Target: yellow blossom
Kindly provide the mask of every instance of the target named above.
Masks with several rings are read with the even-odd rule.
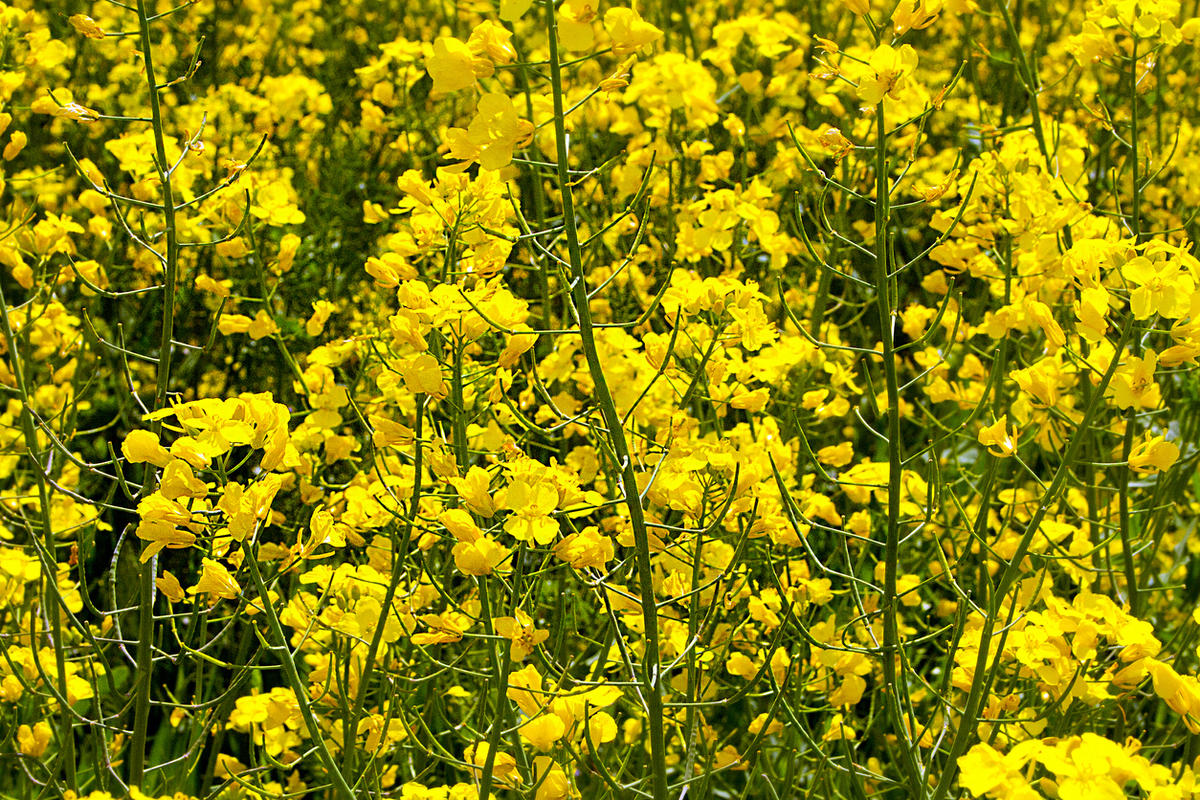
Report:
[[[622,58],[660,39],[663,35],[662,31],[646,21],[632,8],[612,7],[604,15],[604,25],[612,40],[612,50],[615,57]]]
[[[1010,432],[1007,415],[1003,415],[993,424],[982,428],[978,436],[979,442],[987,448],[994,456],[1005,457],[1011,456],[1015,453],[1017,433],[1014,425]]]
[[[68,18],[68,21],[79,34],[87,38],[96,39],[101,39],[105,38],[104,32],[98,24],[89,16],[82,14],[75,14]]]
[[[206,594],[211,595],[213,599],[235,599],[239,596],[241,589],[233,576],[225,566],[211,558],[204,558],[202,562],[202,572],[199,582],[187,590],[189,594]]]
[[[860,79],[857,89],[858,96],[867,105],[876,105],[886,97],[896,98],[898,91],[904,87],[907,76],[911,74],[916,67],[918,58],[916,51],[911,45],[903,44],[898,49],[883,43],[871,55],[868,62],[869,71]]]
[[[159,442],[159,437],[150,431],[144,430],[136,430],[130,432],[122,443],[121,450],[126,459],[130,463],[151,463],[158,467],[164,467],[171,461],[171,453]]]
[[[525,611],[517,609],[515,616],[507,616],[495,618],[493,623],[496,633],[511,640],[510,651],[510,658],[514,661],[522,661],[539,645],[549,637],[549,631],[536,629],[532,619]]]
[[[1130,469],[1139,474],[1149,474],[1167,470],[1177,461],[1180,455],[1180,447],[1159,435],[1150,437],[1135,446],[1130,455],[1128,461]]]
[[[481,97],[476,109],[476,115],[466,129],[452,128],[447,131],[446,137],[451,157],[468,161],[478,161],[484,169],[499,170],[511,162],[514,149],[526,145],[533,135],[533,124],[519,118],[511,98],[502,93],[488,93]]]
[[[475,58],[467,44],[453,37],[439,37],[433,44],[432,55],[426,61],[426,68],[433,81],[432,91],[437,94],[445,94],[472,86],[476,79]]]

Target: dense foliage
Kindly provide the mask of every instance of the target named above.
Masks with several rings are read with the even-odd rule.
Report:
[[[1200,18],[1176,0],[854,0],[820,3],[491,0],[184,0],[0,4],[0,411],[0,792],[6,798],[399,798],[406,800],[613,798],[1191,798],[1200,796],[1199,561],[1200,459],[1200,225]]]

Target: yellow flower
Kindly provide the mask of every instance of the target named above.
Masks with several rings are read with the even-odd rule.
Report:
[[[1179,447],[1168,441],[1162,436],[1153,436],[1135,447],[1129,456],[1128,463],[1131,470],[1140,474],[1146,474],[1158,472],[1168,469],[1178,460],[1180,453]]]
[[[1149,657],[1145,662],[1146,668],[1151,677],[1155,693],[1167,703],[1170,708],[1183,717],[1189,728],[1194,734],[1197,729],[1196,722],[1191,718],[1200,717],[1200,685],[1194,677],[1180,675],[1168,664]]]
[[[532,331],[530,327],[523,322],[515,326],[512,334],[508,336],[505,346],[498,359],[498,367],[509,368],[516,364],[521,355],[531,349],[538,340],[538,334]]]
[[[497,752],[493,759],[493,776],[497,782],[504,786],[514,787],[522,781],[517,769],[516,760],[511,754],[503,752]],[[478,777],[487,761],[490,750],[488,742],[478,742],[467,747],[464,752],[464,761],[471,765]]]
[[[460,542],[472,543],[483,537],[483,533],[471,518],[469,513],[461,509],[450,509],[439,515],[438,519],[447,530]]]
[[[517,610],[515,617],[510,616],[500,617],[493,620],[493,626],[498,634],[511,640],[510,657],[512,661],[522,661],[539,645],[548,638],[549,632],[545,630],[538,630],[530,616],[522,610]]]
[[[5,161],[11,161],[17,157],[24,148],[27,142],[27,135],[21,131],[14,131],[11,135],[8,145],[4,148],[2,156]]]
[[[55,117],[68,119],[85,124],[90,124],[99,120],[100,116],[99,112],[75,102],[71,102],[56,108],[53,112]]]
[[[270,484],[266,480],[256,483],[248,490],[239,483],[231,481],[225,486],[217,507],[226,514],[229,534],[240,542],[253,534],[258,521],[270,514],[270,504],[280,484],[279,475],[269,476]]]
[[[1065,333],[1054,318],[1050,309],[1046,304],[1026,297],[1021,306],[1021,312],[1041,328],[1050,346],[1051,352],[1064,345],[1066,341]]]
[[[735,652],[727,659],[726,668],[728,672],[748,680],[754,677],[757,673],[758,667],[749,657],[744,654],[739,652]]]
[[[310,524],[309,537],[300,544],[299,557],[304,558],[323,558],[333,555],[333,553],[325,553],[319,556],[313,555],[320,546],[327,544],[335,548],[344,547],[346,543],[345,526],[335,521],[332,515],[325,509],[320,509],[314,513]]]
[[[453,547],[452,552],[457,568],[465,574],[474,575],[489,575],[510,556],[510,551],[487,536],[482,536],[474,541],[461,541]]]
[[[609,9],[604,16],[604,25],[612,40],[612,54],[618,58],[622,58],[649,45],[663,36],[662,31],[646,21],[632,8],[615,7]]]
[[[46,720],[40,720],[31,727],[25,724],[20,725],[17,732],[17,738],[21,754],[35,758],[40,758],[48,748],[52,733],[51,725]]]
[[[426,68],[433,82],[432,92],[436,94],[445,94],[472,86],[476,79],[474,57],[467,44],[453,37],[440,37],[434,42],[432,54],[426,61]]]
[[[543,679],[535,665],[531,664],[510,675],[509,686],[506,693],[509,699],[513,700],[524,714],[531,717],[537,715],[549,699],[548,694],[542,689]]]
[[[526,542],[535,541],[540,545],[548,545],[558,533],[558,524],[551,516],[557,505],[558,494],[554,487],[542,480],[531,485],[527,480],[519,479],[510,484],[505,491],[504,496],[505,507],[515,512],[505,521],[504,530],[517,539]]]
[[[897,49],[883,43],[874,51],[868,61],[869,71],[860,79],[857,89],[858,97],[868,105],[875,105],[882,101],[885,96],[895,98],[898,91],[903,87],[905,79],[915,69],[918,59],[915,49],[910,45],[906,44]]]
[[[163,575],[155,580],[156,587],[171,603],[180,602],[185,598],[185,592],[177,578],[169,571],[164,570]]]
[[[104,32],[96,22],[88,16],[83,14],[75,14],[68,18],[68,21],[79,34],[87,38],[96,39],[103,39],[105,36]]]
[[[1007,754],[1002,754],[988,744],[980,743],[959,758],[957,763],[960,771],[960,784],[976,797],[990,794],[995,797],[1007,796],[1013,785],[1026,783],[1020,771],[1031,755],[1029,745],[1019,746]]]
[[[618,732],[616,723],[612,716],[606,712],[602,711],[590,714],[588,718],[588,734],[594,746],[615,740]]]
[[[993,425],[983,427],[978,436],[978,441],[987,448],[994,455],[1000,457],[1008,457],[1014,455],[1016,448],[1015,440],[1017,436],[1015,424],[1010,433],[1007,419],[1007,415],[1002,415]]]
[[[827,731],[822,736],[822,741],[830,742],[842,740],[853,741],[857,736],[857,732],[851,727],[844,723],[844,716],[838,712],[832,715]]]
[[[166,466],[160,484],[160,491],[163,496],[172,500],[176,500],[181,497],[201,498],[207,494],[207,487],[205,483],[196,477],[190,465],[181,459],[173,458]]]
[[[558,38],[561,47],[569,51],[581,51],[590,49],[594,43],[593,21],[596,15],[590,1],[564,3],[558,10],[557,17]]]
[[[424,353],[413,357],[401,363],[400,368],[401,375],[406,387],[415,394],[425,394],[438,398],[446,397],[447,388],[442,376],[441,367],[436,358],[431,355]]]
[[[1080,336],[1092,344],[1098,343],[1104,336],[1108,329],[1107,315],[1109,302],[1109,293],[1103,287],[1090,287],[1081,290],[1079,302],[1074,305],[1074,312],[1078,321],[1076,329]]]
[[[217,281],[207,274],[201,273],[194,280],[194,285],[198,290],[210,293],[219,298],[227,298],[231,295],[232,281]]]
[[[459,497],[469,510],[483,517],[491,517],[497,512],[497,505],[490,491],[491,476],[484,468],[473,466],[468,469],[466,476],[462,478],[451,478],[450,482],[458,493]]]
[[[917,30],[926,28],[935,21],[942,8],[942,0],[901,0],[892,15],[892,20],[895,34],[899,36],[910,30]]]
[[[545,753],[551,750],[556,742],[563,738],[565,731],[565,726],[561,718],[554,714],[544,714],[526,723],[519,728],[520,736]]]
[[[534,759],[534,769],[538,788],[534,800],[564,800],[572,795],[570,782],[564,770],[548,756],[539,756]]]
[[[1157,407],[1161,399],[1161,391],[1154,379],[1157,362],[1157,355],[1154,350],[1147,350],[1145,357],[1131,357],[1121,364],[1112,379],[1109,389],[1111,395],[1119,408],[1123,410],[1133,407],[1141,409],[1148,409]]]
[[[150,463],[158,467],[165,467],[171,460],[171,454],[166,448],[162,446],[157,435],[147,430],[136,430],[127,435],[121,446],[122,453],[129,463]]]
[[[252,322],[250,318],[244,315],[223,313],[218,322],[218,331],[223,335],[229,335],[247,332]]]
[[[175,524],[165,521],[151,521],[144,520],[136,527],[135,534],[146,543],[139,559],[143,564],[164,548],[185,548],[191,546],[196,540],[196,536],[188,531],[179,529]]]
[[[1135,286],[1129,298],[1135,319],[1142,320],[1157,314],[1170,319],[1175,319],[1187,313],[1190,296],[1195,290],[1195,283],[1186,270],[1181,269],[1180,264],[1173,260],[1155,262],[1144,256],[1138,256],[1125,263],[1120,273]]]
[[[481,97],[476,109],[476,115],[467,129],[451,128],[447,131],[446,140],[450,149],[449,154],[453,158],[479,162],[484,169],[499,170],[511,162],[514,149],[525,145],[531,139],[534,128],[530,122],[520,119],[511,98],[501,93],[488,93]]]
[[[770,400],[769,390],[765,387],[753,390],[747,390],[743,387],[738,387],[728,402],[732,408],[754,412],[760,412]]]
[[[837,468],[841,468],[853,461],[854,453],[851,442],[843,442],[837,445],[832,445],[821,448],[816,454],[819,462],[827,466]]]
[[[835,160],[839,162],[853,150],[855,145],[836,127],[829,127],[817,137],[818,143],[830,151]]]
[[[202,573],[199,582],[187,590],[190,595],[209,594],[215,598],[236,599],[239,595],[241,590],[239,585],[226,567],[213,559],[204,558],[202,562]]]
[[[383,447],[406,446],[413,442],[414,433],[412,429],[403,424],[381,416],[372,414],[368,418],[373,429],[372,440],[375,447]]]
[[[252,340],[258,340],[275,334],[281,331],[279,327],[271,316],[267,314],[264,310],[260,309],[256,314],[255,317],[248,326],[246,331]]]
[[[507,22],[514,22],[526,13],[532,4],[532,0],[500,0],[499,15],[500,19]]]
[[[516,59],[516,51],[511,43],[512,33],[503,26],[491,20],[486,20],[475,27],[470,36],[467,43],[469,49],[476,58],[476,68],[480,59],[485,59],[493,64],[505,64],[510,63]]]
[[[588,526],[578,533],[571,533],[554,546],[554,555],[577,569],[582,569],[587,567],[602,568],[614,557],[614,546],[610,537],[600,534],[596,526]]]
[[[314,311],[312,315],[306,323],[305,327],[307,335],[315,337],[319,335],[323,332],[325,325],[332,313],[336,310],[336,306],[331,302],[323,300],[319,300],[312,303]]]

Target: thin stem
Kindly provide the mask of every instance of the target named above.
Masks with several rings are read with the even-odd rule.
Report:
[[[489,800],[493,786],[495,761],[501,736],[507,725],[509,707],[507,693],[511,668],[511,654],[512,640],[505,639],[498,656],[496,647],[489,643],[488,654],[493,673],[497,675],[497,682],[495,716],[488,735],[488,749],[480,777],[479,800]],[[480,611],[486,627],[493,636],[497,636],[491,607],[488,576],[480,576],[479,583]],[[518,570],[520,561],[518,556]]]
[[[261,603],[271,636],[277,644],[268,646],[269,650],[278,654],[288,683],[296,699],[308,733],[315,744],[318,756],[325,768],[337,794],[343,800],[356,800],[356,796],[332,756],[326,744],[325,736],[313,711],[308,696],[308,687],[299,674],[292,652],[287,644],[289,640],[283,629],[258,566],[256,554],[251,544],[251,536],[241,543],[244,560],[253,581]],[[346,731],[344,736],[351,737],[354,732]]]
[[[649,538],[636,476],[622,424],[600,361],[595,339],[569,176],[564,115],[562,72],[558,51],[557,29],[553,3],[546,3],[546,10],[558,178],[572,279],[571,292],[580,329],[581,344],[595,388],[595,397],[608,431],[608,437],[620,471],[620,482],[634,537],[641,609],[643,615],[645,650],[639,677],[650,731],[649,746],[654,800],[666,800],[668,793],[663,705],[660,684],[660,658],[657,608],[652,578]]]
[[[418,516],[422,489],[423,457],[422,441],[425,395],[417,395],[416,400],[416,420],[414,430],[414,474],[409,515],[404,524],[401,542],[392,541],[392,569],[382,604],[381,616],[369,643],[360,677],[358,691],[351,707],[351,723],[345,730],[352,731],[357,730],[357,718],[365,709],[366,696],[396,592],[401,580],[412,539],[413,527]],[[346,763],[348,772],[352,765],[354,748],[346,743]]]
[[[988,610],[981,629],[974,676],[961,716],[959,725],[945,762],[945,766],[931,800],[944,800],[957,773],[957,760],[965,752],[967,744],[974,734],[976,719],[985,696],[984,688],[990,683],[987,666],[993,632],[1001,615],[1001,605],[1022,572],[1021,565],[1041,524],[1064,490],[1069,475],[1078,458],[1083,442],[1087,439],[1104,403],[1103,398],[1120,362],[1119,357],[1114,357],[1093,393],[1074,435],[1069,439],[1062,459],[1026,526],[1014,552],[1005,564],[988,601]],[[1131,313],[1126,319],[1114,349],[1119,354],[1124,348],[1133,332],[1133,318]]]
[[[1132,533],[1132,511],[1130,507],[1130,487],[1131,471],[1128,464],[1137,431],[1137,407],[1130,407],[1124,415],[1125,429],[1122,441],[1120,460],[1125,463],[1118,471],[1118,523],[1122,549],[1127,598],[1132,616],[1140,616],[1142,603]],[[1135,246],[1141,244],[1141,216],[1140,212],[1141,194],[1139,170],[1139,110],[1137,86],[1137,38],[1133,37],[1128,83],[1130,107],[1130,160],[1132,196],[1129,212],[1129,223]],[[1141,335],[1134,335],[1131,341],[1130,349],[1133,356],[1141,356]]]
[[[34,475],[38,490],[39,509],[38,522],[46,553],[43,566],[44,587],[41,596],[51,596],[53,600],[46,612],[53,642],[58,693],[64,698],[68,696],[65,648],[62,627],[62,616],[67,610],[57,584],[57,545],[51,520],[51,501],[47,478],[38,454],[38,438],[31,411],[31,402],[21,357],[11,324],[6,298],[0,281],[0,319],[7,344],[12,373],[21,402],[21,427],[27,453],[34,462]],[[72,712],[67,703],[61,703],[59,729],[60,759],[65,768],[67,787],[72,790],[78,790]]]

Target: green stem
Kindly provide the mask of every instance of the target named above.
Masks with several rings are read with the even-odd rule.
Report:
[[[409,517],[405,523],[402,542],[392,541],[392,569],[382,604],[381,616],[369,643],[359,681],[359,688],[351,708],[351,716],[348,731],[356,729],[358,715],[364,711],[367,692],[390,612],[401,578],[412,539],[413,528],[419,514],[422,487],[423,457],[422,445],[424,408],[426,396],[422,394],[416,397],[416,419],[414,433],[414,475]],[[348,772],[352,769],[354,749],[347,740],[344,749],[346,754],[344,760]]]
[[[45,586],[40,595],[44,598],[53,598],[47,611],[53,642],[58,693],[67,698],[67,673],[65,665],[65,642],[63,638],[62,617],[67,610],[57,585],[57,568],[56,543],[50,516],[51,498],[46,476],[38,452],[38,441],[31,410],[31,403],[21,358],[10,320],[6,298],[0,284],[0,313],[13,376],[21,401],[21,426],[27,452],[35,462],[34,474],[38,489],[39,507],[38,523],[45,550],[42,567]],[[65,702],[60,709],[59,734],[60,760],[65,768],[67,788],[78,791],[72,711]]]
[[[641,693],[650,729],[649,746],[654,800],[666,800],[668,792],[663,704],[661,687],[657,604],[653,586],[649,539],[640,493],[626,437],[597,351],[568,172],[562,76],[553,3],[547,3],[546,8],[558,178],[572,279],[571,291],[579,323],[581,344],[595,388],[595,397],[603,418],[620,474],[621,489],[628,511],[635,544],[640,601],[643,616],[645,649],[640,677]]]
[[[480,777],[479,800],[490,800],[494,778],[494,767],[500,738],[507,724],[509,708],[507,694],[511,664],[511,640],[506,640],[498,657],[495,646],[489,641],[488,653],[493,673],[498,675],[495,714],[488,736],[488,749]],[[496,636],[490,605],[489,587],[487,576],[480,576],[479,583],[481,616],[489,633]],[[518,571],[520,566],[518,557]]]
[[[178,261],[178,248],[173,189],[155,69],[150,28],[151,24],[145,0],[137,0],[136,6],[144,68],[149,94],[151,123],[157,161],[156,167],[162,184],[162,206],[166,252],[163,258],[164,286],[162,297],[162,322],[157,356],[159,360],[153,409],[158,410],[165,406],[170,377]],[[154,620],[153,616],[154,586],[157,558],[152,558],[142,565],[139,589],[139,616],[134,721],[130,755],[130,784],[141,787],[145,774],[145,752],[147,742],[153,667]],[[141,495],[146,497],[158,487],[153,465],[147,465]],[[162,429],[162,421],[154,421],[151,431],[158,435]]]
[[[890,220],[886,119],[883,101],[876,106],[876,124],[875,275],[875,292],[881,335],[883,368],[888,402],[886,426],[888,445],[888,503],[885,540],[885,569],[882,606],[884,624],[882,654],[886,701],[891,724],[900,741],[903,754],[901,764],[909,784],[910,797],[924,798],[926,785],[911,742],[911,727],[902,710],[900,677],[897,663],[902,660],[899,638],[897,589],[903,456],[900,431],[899,380],[893,330],[895,318],[889,274]]]
[[[329,776],[337,795],[343,800],[356,800],[355,794],[348,784],[329,751],[322,731],[309,701],[307,687],[299,673],[285,633],[270,598],[266,584],[258,567],[256,556],[249,537],[242,544],[244,560],[259,596],[271,635],[278,644],[268,645],[268,649],[278,654],[289,686],[293,691],[308,733],[315,745],[317,753]],[[343,745],[349,747],[349,739],[355,734],[351,731],[343,731]]]
[[[468,469],[468,459],[469,451],[467,433],[467,414],[464,404],[464,388],[463,377],[465,344],[458,334],[455,334],[451,342],[453,353],[451,392],[451,401],[454,409],[453,426],[453,446],[459,474],[465,474]]]
[[[1122,441],[1121,460],[1123,464],[1118,471],[1118,526],[1122,547],[1124,576],[1126,581],[1126,590],[1131,614],[1136,617],[1141,613],[1142,597],[1138,586],[1139,582],[1132,533],[1132,511],[1130,505],[1130,487],[1131,471],[1128,464],[1137,431],[1137,407],[1130,407],[1125,414],[1125,429]],[[1130,128],[1132,198],[1129,213],[1129,223],[1135,246],[1141,244],[1141,217],[1140,213],[1141,191],[1139,185],[1139,112],[1137,94],[1137,38],[1133,38],[1128,85],[1130,96]],[[1141,336],[1133,336],[1130,349],[1133,356],[1141,356]]]
[[[957,773],[957,762],[974,733],[976,719],[985,697],[984,689],[990,682],[987,668],[992,636],[999,618],[1003,601],[1021,574],[1021,564],[1046,515],[1059,499],[1082,446],[1104,405],[1103,398],[1121,360],[1115,356],[1095,389],[1075,433],[1068,442],[1062,459],[1028,523],[1011,558],[1005,564],[988,603],[988,612],[983,622],[973,680],[943,770],[931,800],[944,800]],[[1126,319],[1114,348],[1116,354],[1121,353],[1132,334],[1133,318],[1131,313]]]

